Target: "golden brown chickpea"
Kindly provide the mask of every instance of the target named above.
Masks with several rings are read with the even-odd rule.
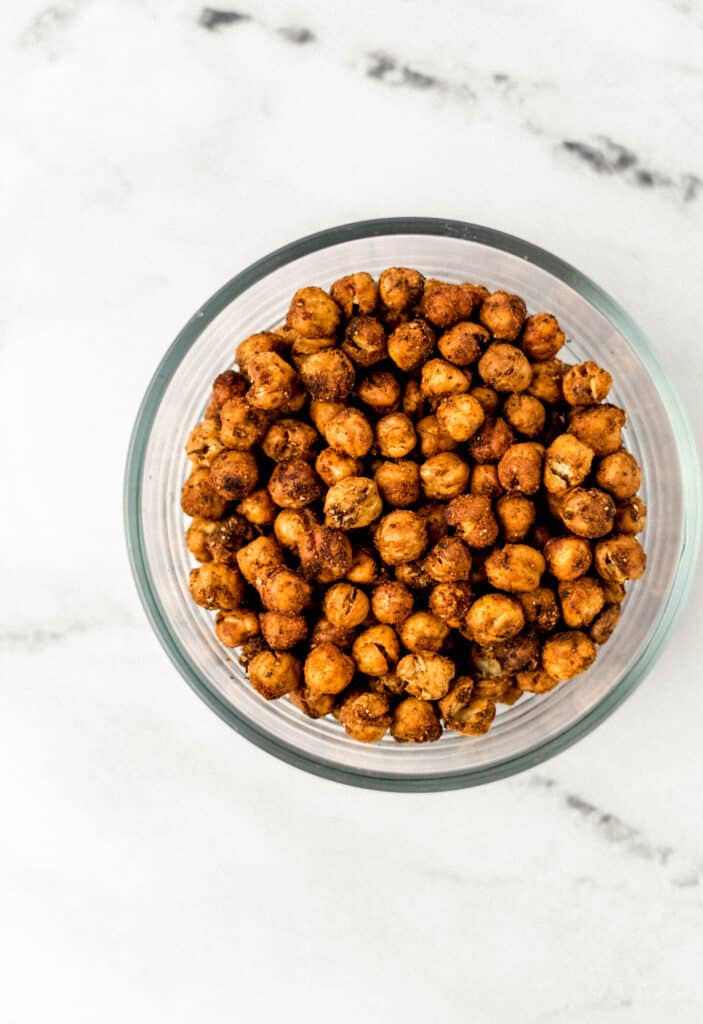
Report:
[[[376,318],[369,316],[355,316],[346,326],[342,348],[346,355],[357,365],[363,367],[369,367],[385,359],[388,354],[386,339],[386,334],[383,324]]]
[[[225,450],[214,459],[210,471],[210,484],[222,497],[228,500],[239,500],[245,497],[253,491],[258,480],[258,469],[256,460],[252,454],[247,452]]]
[[[307,462],[300,458],[294,458],[277,464],[272,473],[268,485],[268,490],[275,504],[283,508],[300,509],[310,504],[319,498],[321,493],[320,482],[312,468]]]
[[[391,724],[390,705],[387,695],[380,693],[364,691],[349,694],[342,702],[339,713],[339,720],[344,727],[347,734],[357,741],[368,743],[379,742],[387,732]]]
[[[455,394],[442,399],[437,407],[436,416],[441,433],[449,435],[454,441],[461,442],[466,441],[473,437],[482,425],[485,419],[485,414],[482,407],[475,397],[469,394]]]
[[[287,652],[277,652],[265,650],[255,656],[248,664],[248,675],[254,689],[266,700],[273,700],[281,697],[299,687],[301,678],[301,665],[299,660]]]
[[[584,481],[590,472],[594,453],[589,447],[572,434],[560,434],[554,439],[546,450],[543,480],[545,488],[552,494],[560,494]]]
[[[296,458],[308,461],[312,456],[319,438],[317,433],[312,426],[295,419],[283,418],[273,424],[265,434],[261,446],[265,454],[275,462],[281,462]]]
[[[270,611],[260,614],[261,631],[269,647],[275,651],[291,649],[308,637],[308,627],[305,619],[302,615],[292,614],[285,614],[274,611]]]
[[[269,526],[273,524],[277,510],[266,489],[260,489],[253,492],[237,505],[237,512],[250,522],[258,527]]]
[[[378,621],[384,624],[396,625],[404,621],[412,613],[414,601],[411,591],[404,585],[397,581],[386,581],[376,586],[372,594],[371,607],[374,615]]]
[[[475,294],[471,288],[431,279],[425,282],[425,287],[419,309],[423,316],[435,326],[444,329],[470,317],[476,303]]]
[[[186,515],[212,520],[220,520],[224,515],[227,508],[227,499],[216,490],[212,483],[210,470],[202,468],[194,470],[183,485],[181,497],[181,508]]]
[[[477,361],[483,349],[490,340],[490,334],[485,328],[478,324],[469,322],[460,322],[451,327],[440,336],[438,343],[438,348],[444,358],[457,366],[467,366]]]
[[[574,677],[587,670],[594,662],[596,655],[596,650],[593,641],[584,633],[578,630],[569,630],[549,637],[545,642],[542,651],[542,667],[548,674],[558,681],[564,681]]]
[[[255,656],[268,649],[264,639],[261,635],[257,635],[249,640],[245,641],[242,645],[239,652],[239,662],[242,667],[246,669]]]
[[[499,666],[500,673],[510,675],[521,670],[535,668],[539,665],[540,651],[540,641],[534,632],[529,631],[520,633],[514,637],[495,645],[489,649]]]
[[[396,412],[381,418],[376,425],[376,440],[380,454],[387,458],[402,459],[414,449],[417,441],[417,436],[411,420],[404,413]]]
[[[487,297],[483,302],[480,309],[479,318],[482,324],[490,331],[494,338],[503,341],[513,341],[519,336],[527,315],[526,305],[520,297],[503,291],[496,291]]]
[[[343,629],[335,625],[323,616],[315,623],[310,640],[310,644],[311,648],[321,644],[332,644],[341,649],[350,648],[354,638],[354,631]]]
[[[422,296],[425,280],[422,274],[411,268],[394,268],[385,269],[381,274],[379,280],[379,294],[382,302],[390,310],[397,312],[403,312],[415,306]]]
[[[589,631],[589,636],[596,644],[601,645],[606,643],[612,634],[616,627],[620,618],[621,610],[618,604],[608,604],[592,624]]]
[[[315,694],[302,685],[289,693],[289,701],[307,717],[314,719],[318,719],[330,713],[335,705],[336,696],[329,694]]]
[[[209,539],[217,527],[218,522],[198,517],[194,517],[186,533],[186,542],[189,552],[200,562],[207,562],[212,560],[213,556],[209,546]]]
[[[220,435],[223,445],[228,448],[240,451],[248,451],[258,443],[264,435],[268,426],[268,419],[265,413],[259,409],[252,408],[244,397],[236,397],[225,402],[220,411],[221,422]]]
[[[626,594],[625,583],[609,580],[600,579],[600,584],[602,588],[606,604],[620,604],[625,600]]]
[[[446,695],[456,670],[453,662],[448,658],[430,651],[424,651],[406,655],[399,661],[397,671],[398,675],[405,684],[405,689],[407,693],[422,700],[438,700]]]
[[[365,675],[377,677],[386,675],[394,669],[400,654],[400,647],[397,635],[390,625],[382,624],[368,628],[357,637],[352,646],[352,656],[358,670]]]
[[[485,496],[489,498],[496,498],[503,494],[503,488],[498,477],[498,470],[495,464],[486,463],[475,465],[471,472],[471,478],[469,490],[472,495]]]
[[[240,646],[260,633],[259,617],[254,611],[244,608],[240,608],[233,611],[223,612],[218,612],[215,621],[215,633],[220,642],[225,646],[232,648]]]
[[[517,673],[515,678],[517,686],[523,691],[541,694],[551,690],[558,685],[559,680],[554,678],[542,669],[538,669],[522,671]]]
[[[452,629],[459,629],[464,628],[466,618],[471,604],[472,592],[469,583],[459,582],[461,583],[443,583],[438,585],[432,590],[429,600],[429,607],[432,614],[442,620]]]
[[[562,386],[562,378],[567,365],[558,359],[550,359],[545,361],[532,364],[532,378],[527,392],[547,404],[555,404],[563,399]]]
[[[523,392],[509,395],[503,406],[503,415],[510,426],[517,432],[529,438],[536,438],[543,432],[546,420],[545,408],[538,398]]]
[[[189,436],[185,448],[189,461],[196,467],[207,468],[224,447],[220,438],[220,428],[219,421],[213,418],[204,420],[196,426]]]
[[[301,377],[306,390],[315,401],[334,402],[344,402],[349,396],[354,388],[355,378],[354,366],[342,350],[330,348],[308,356],[303,363],[300,370]]]
[[[273,531],[276,539],[282,547],[295,551],[302,535],[317,524],[317,519],[309,509],[284,509],[277,513],[273,526]]]
[[[238,608],[241,604],[244,597],[244,582],[238,571],[230,566],[214,562],[208,562],[192,570],[190,574],[189,587],[191,595],[196,604],[208,609],[220,609],[224,611],[230,611]]]
[[[437,454],[455,449],[458,442],[443,430],[436,415],[430,415],[421,419],[417,424],[417,432],[420,438],[420,450],[425,457],[429,458]]]
[[[595,480],[598,486],[609,492],[616,500],[623,501],[633,497],[641,485],[641,471],[635,458],[628,452],[621,450],[605,457],[600,461],[595,476]]]
[[[468,464],[451,452],[443,452],[430,458],[420,466],[420,475],[424,494],[428,499],[446,501],[456,497],[464,492],[469,481],[470,470]]]
[[[570,536],[565,537],[552,537],[545,545],[543,551],[549,572],[557,579],[563,581],[571,581],[579,578],[587,572],[592,562],[592,554],[590,545],[586,539]]]
[[[282,339],[272,332],[257,332],[244,340],[238,346],[235,353],[235,360],[244,376],[248,376],[247,369],[249,361],[253,358],[262,355],[268,355],[272,353],[279,354],[285,349]]]
[[[423,560],[423,566],[426,572],[438,583],[465,581],[469,579],[471,568],[471,553],[459,538],[446,536],[438,541]]]
[[[554,591],[546,587],[539,587],[532,591],[518,595],[527,624],[535,628],[538,632],[549,633],[553,631],[559,621],[560,613]]]
[[[398,633],[403,644],[409,651],[414,652],[432,651],[437,652],[441,650],[450,630],[444,620],[428,612],[418,611],[413,613],[399,625]]]
[[[488,346],[478,364],[478,372],[485,383],[492,387],[498,392],[523,392],[529,387],[532,377],[532,367],[523,352],[515,346],[504,342],[495,342]]]
[[[345,408],[334,416],[326,426],[325,437],[332,448],[348,456],[355,458],[361,458],[367,454],[373,444],[374,438],[373,430],[368,420],[364,414],[355,408]]]
[[[280,548],[274,540],[268,537],[260,536],[240,549],[236,554],[236,560],[239,570],[246,581],[258,589],[267,575],[283,564],[283,556]]]
[[[367,315],[373,312],[377,304],[378,292],[376,284],[372,276],[365,272],[358,272],[344,276],[333,283],[330,289],[331,297],[347,318],[358,315]]]
[[[569,367],[563,376],[562,385],[564,398],[572,406],[590,405],[602,402],[608,394],[612,381],[611,375],[591,360]]]
[[[494,703],[514,703],[517,698],[513,695],[513,688],[515,685],[511,676],[501,676],[494,678],[476,678],[474,685],[474,699],[486,699]],[[518,690],[521,697],[523,692]]]
[[[314,424],[318,432],[324,436],[328,424],[336,415],[346,407],[342,402],[325,402],[312,400],[310,403],[309,410],[310,419]]]
[[[416,421],[422,418],[425,408],[419,382],[411,379],[406,382],[404,387],[402,401],[402,411],[411,421]]]
[[[483,646],[489,646],[517,635],[523,629],[525,622],[524,612],[519,601],[504,594],[487,594],[477,599],[471,607],[466,620],[467,631],[471,639]]]
[[[254,408],[267,412],[286,409],[297,390],[298,377],[294,369],[275,352],[254,355],[246,362],[246,375],[251,383],[246,395],[246,401]]]
[[[534,442],[523,442],[510,446],[501,458],[498,465],[498,477],[501,484],[507,491],[515,491],[528,495],[536,494],[540,488],[544,450],[543,446]]]
[[[464,371],[443,359],[434,358],[429,360],[422,366],[421,375],[421,392],[424,398],[434,403],[449,395],[456,395],[465,393],[469,390],[471,374]]]
[[[446,506],[439,502],[435,502],[422,505],[415,511],[424,519],[427,527],[428,539],[428,544],[433,545],[446,536],[449,531],[449,527],[446,516]]]
[[[366,405],[374,412],[380,416],[396,411],[399,407],[401,395],[401,386],[397,379],[390,373],[386,371],[373,371],[360,381],[357,388],[357,396],[362,403]]]
[[[239,550],[254,538],[255,532],[251,524],[242,516],[236,513],[214,523],[214,528],[208,531],[207,543],[212,557],[215,561],[234,566],[237,565],[236,556]]]
[[[396,580],[402,583],[413,591],[418,591],[430,586],[434,583],[431,578],[422,567],[421,563],[415,561],[397,565],[394,571]]]
[[[612,530],[614,522],[615,506],[611,496],[596,488],[575,487],[564,493],[559,506],[559,516],[568,530],[577,536],[592,539],[604,536]]]
[[[324,500],[325,521],[327,525],[347,530],[366,527],[382,513],[382,502],[375,482],[367,477],[348,477],[330,487]]]
[[[554,358],[565,342],[565,336],[557,320],[553,315],[546,313],[539,313],[527,318],[520,341],[521,348],[531,360],[538,362],[548,361]]]
[[[299,541],[298,550],[302,571],[307,578],[313,578],[321,583],[329,583],[345,577],[351,567],[352,561],[351,545],[347,536],[342,530],[323,526],[315,526],[311,531],[304,534]]]
[[[460,677],[453,688],[449,692],[439,703],[440,712],[447,728],[466,736],[476,736],[485,734],[489,729],[495,717],[496,709],[495,704],[487,698],[477,697],[472,697],[473,683],[469,677]]]
[[[434,333],[429,325],[424,320],[415,320],[400,325],[393,330],[388,339],[388,354],[397,367],[405,372],[410,372],[419,368],[428,358],[434,349],[435,341]]]
[[[354,583],[364,585],[370,585],[376,582],[379,576],[376,560],[373,554],[368,548],[363,547],[353,548],[352,564],[346,575],[346,579]]]
[[[309,584],[297,573],[285,566],[281,566],[272,570],[262,581],[260,588],[262,603],[267,610],[289,615],[295,615],[300,614],[305,606],[310,602],[311,592]]]
[[[546,570],[546,562],[541,552],[525,544],[507,544],[502,548],[495,548],[485,561],[485,569],[488,580],[495,588],[514,593],[522,593],[536,589],[540,584],[541,576]]]
[[[315,468],[318,475],[329,488],[344,479],[358,475],[362,467],[361,461],[334,449],[330,447],[323,450],[316,459]]]
[[[346,630],[350,630],[362,624],[368,616],[370,607],[369,601],[365,593],[358,587],[348,582],[339,582],[330,587],[326,593],[323,602],[323,609],[328,619],[335,625]]]
[[[488,417],[492,416],[497,412],[500,401],[498,394],[493,388],[483,385],[472,387],[470,393],[479,403],[484,411],[484,415]]]
[[[498,535],[498,524],[493,513],[490,499],[480,495],[462,495],[451,502],[447,509],[447,521],[451,526],[455,526],[457,535],[470,547],[481,548],[490,546],[494,543]]]
[[[535,522],[536,514],[534,503],[528,498],[520,494],[510,494],[501,496],[496,503],[495,513],[506,541],[510,543],[514,543],[525,538]]]
[[[597,405],[576,408],[569,416],[569,432],[575,435],[581,441],[592,449],[597,456],[604,456],[615,452],[622,446],[621,431],[626,421],[626,413],[621,409],[612,405]]]
[[[374,543],[382,559],[386,564],[395,566],[405,562],[410,562],[420,558],[427,545],[427,528],[425,520],[413,512],[406,510],[398,510],[390,513],[380,520],[374,539]]]
[[[486,418],[483,424],[468,442],[469,451],[475,462],[479,463],[498,462],[514,442],[514,436],[508,424],[500,417]]]
[[[618,532],[624,534],[635,534],[643,531],[646,524],[647,509],[645,503],[637,496],[621,504],[616,506],[615,527]]]
[[[309,286],[298,290],[294,295],[287,315],[286,326],[306,338],[321,338],[334,336],[341,321],[340,309],[334,301],[319,287]]]
[[[316,355],[335,346],[335,338],[321,338],[311,339],[298,336],[294,342],[291,350],[290,357],[296,368],[299,372],[307,359],[312,355]]]
[[[598,573],[605,580],[622,583],[629,579],[639,579],[644,573],[646,566],[646,556],[639,542],[632,535],[615,535],[607,539],[599,542],[595,547],[595,566]]]
[[[315,694],[337,694],[346,688],[352,680],[354,673],[354,661],[331,643],[320,643],[312,649],[305,660],[303,669],[305,684],[309,691]]]
[[[230,369],[218,375],[213,383],[211,404],[218,413],[226,402],[235,397],[243,397],[247,391],[248,385],[244,376],[240,373]]]
[[[437,712],[432,704],[414,697],[406,697],[394,708],[391,729],[391,734],[396,741],[403,743],[409,742],[420,743],[436,741],[441,736],[442,728]]]
[[[583,577],[575,581],[559,583],[558,590],[564,622],[570,628],[579,629],[589,625],[604,607],[605,601],[602,587],[599,582],[591,577]]]

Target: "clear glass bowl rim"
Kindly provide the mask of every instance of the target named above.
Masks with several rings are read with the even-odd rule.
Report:
[[[523,239],[486,227],[462,221],[420,217],[394,217],[353,222],[313,233],[283,246],[245,268],[208,299],[181,330],[160,363],[149,384],[137,414],[128,449],[124,486],[124,520],[129,560],[143,607],[160,643],[185,680],[214,712],[251,742],[284,761],[313,774],[347,784],[375,789],[406,792],[457,789],[501,779],[539,764],[577,742],[604,721],[640,684],[661,653],[692,583],[700,545],[701,523],[701,478],[693,433],[677,394],[665,374],[646,336],[620,305],[590,279],[565,261]],[[636,661],[609,694],[587,714],[547,740],[519,754],[478,769],[445,775],[397,778],[318,761],[255,726],[207,687],[174,632],[156,594],[144,548],[141,524],[141,488],[145,452],[158,406],[175,370],[206,326],[235,298],[272,271],[300,257],[345,241],[396,234],[432,235],[473,241],[510,253],[535,264],[570,286],[604,315],[636,351],[656,385],[665,406],[677,442],[683,485],[683,540],[674,578],[658,624]]]

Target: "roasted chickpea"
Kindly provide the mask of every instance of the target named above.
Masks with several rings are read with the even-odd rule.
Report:
[[[196,604],[208,609],[220,609],[224,611],[230,611],[236,609],[240,606],[244,596],[244,582],[238,571],[230,566],[214,562],[208,562],[192,570],[190,574],[189,587],[191,595]]]
[[[476,736],[485,734],[489,729],[495,717],[496,709],[495,704],[487,698],[472,696],[474,685],[472,680],[468,677],[460,677],[454,686],[449,692],[439,703],[439,708],[446,727],[465,736]]]
[[[442,729],[439,717],[433,705],[426,701],[413,697],[405,697],[396,707],[393,712],[391,731],[393,738],[398,742],[404,743],[408,742],[419,743],[436,741],[441,735]]]
[[[606,604],[614,603],[615,604],[620,604],[625,600],[626,594],[625,584],[622,582],[601,579],[600,582],[603,592]]]
[[[647,511],[645,503],[637,495],[629,500],[616,506],[615,527],[618,532],[624,534],[635,534],[643,531],[646,524],[646,519]]]
[[[543,551],[549,572],[557,579],[563,581],[571,581],[579,578],[587,572],[592,562],[592,554],[590,546],[587,540],[577,537],[553,537],[545,545]]]
[[[436,416],[441,433],[449,435],[454,441],[461,442],[466,441],[473,437],[482,425],[485,419],[485,415],[482,407],[475,397],[469,394],[454,394],[442,399],[437,407]]]
[[[263,355],[280,354],[285,347],[281,338],[272,332],[257,332],[247,338],[238,345],[235,354],[235,360],[244,376],[248,376],[248,364],[252,358]]]
[[[472,388],[470,393],[479,403],[484,411],[485,416],[492,416],[497,412],[500,402],[498,394],[493,388],[483,385],[479,385]]]
[[[470,638],[482,646],[489,646],[517,635],[523,629],[525,622],[524,612],[519,601],[506,595],[492,593],[478,598],[471,607],[466,618],[466,630]]]
[[[339,713],[339,720],[344,727],[347,734],[358,741],[369,743],[377,742],[383,738],[391,724],[390,703],[386,694],[365,691],[350,694],[343,700]]]
[[[492,678],[477,678],[474,683],[473,692],[474,699],[487,699],[495,703],[503,703],[506,697],[510,701],[513,684],[512,677],[500,675]]]
[[[374,615],[378,621],[385,624],[396,625],[404,621],[412,612],[414,603],[411,591],[404,585],[397,581],[386,581],[376,586],[372,594],[371,607]]]
[[[267,575],[283,564],[283,556],[280,548],[276,542],[268,537],[260,536],[240,549],[236,555],[236,560],[239,570],[246,581],[258,589]]]
[[[344,629],[350,630],[362,624],[366,619],[369,613],[370,606],[368,598],[360,588],[348,582],[339,582],[329,588],[325,595],[323,603],[323,609],[328,619],[335,625]]]
[[[529,631],[520,633],[513,637],[494,645],[488,649],[480,649],[484,656],[488,654],[497,663],[499,676],[509,676],[521,670],[536,668],[539,664],[540,652],[540,641],[534,632]],[[473,659],[476,664],[478,659],[476,652]]]
[[[261,582],[260,591],[262,602],[267,610],[289,615],[298,615],[310,601],[311,593],[309,584],[297,573],[284,566],[272,570]]]
[[[400,459],[411,453],[417,443],[417,436],[411,420],[404,413],[396,412],[381,418],[376,425],[376,440],[380,454],[387,458]]]
[[[300,509],[320,498],[321,490],[320,482],[312,468],[307,462],[299,458],[294,458],[277,464],[272,473],[267,486],[272,499],[279,506],[285,508]]]
[[[237,512],[253,524],[259,527],[269,526],[273,523],[277,510],[271,499],[267,489],[258,489],[242,500],[237,506]]]
[[[321,583],[328,583],[344,578],[351,568],[352,560],[351,545],[347,536],[342,530],[325,526],[315,526],[311,531],[304,534],[299,541],[298,550],[302,570],[307,579],[314,579]]]
[[[536,549],[524,544],[507,544],[502,548],[495,548],[486,560],[485,569],[487,577],[493,587],[513,593],[521,593],[533,590],[539,586],[541,577],[547,568],[543,554]]]
[[[498,477],[501,484],[507,491],[515,491],[529,495],[536,494],[540,487],[544,452],[543,446],[534,442],[523,442],[510,446],[501,458],[498,464]]]
[[[523,352],[515,346],[504,342],[495,342],[488,346],[478,364],[478,371],[483,381],[499,392],[523,392],[529,387],[532,377],[532,367]]]
[[[251,541],[255,537],[255,532],[249,521],[239,514],[235,513],[215,523],[213,529],[208,532],[208,546],[212,557],[215,561],[234,566],[237,565],[236,557],[239,550]]]
[[[608,604],[593,622],[589,631],[589,636],[596,644],[601,645],[607,642],[617,625],[621,614],[621,610],[618,604]]]
[[[476,303],[475,294],[471,288],[432,279],[426,281],[420,307],[421,314],[435,326],[441,328],[447,328],[463,320],[468,320]]]
[[[490,499],[484,496],[476,495],[463,495],[454,499],[447,508],[447,522],[456,528],[457,535],[470,547],[481,548],[490,546],[494,543],[498,535],[498,524],[493,513]]]
[[[557,320],[553,315],[546,313],[538,313],[527,318],[525,323],[520,341],[521,348],[531,360],[538,362],[548,361],[554,358],[565,342],[565,336]]]
[[[422,700],[439,700],[447,694],[451,681],[455,674],[455,664],[448,658],[430,651],[424,651],[409,654],[403,657],[398,663],[397,674],[404,681],[406,692]]]
[[[355,364],[362,367],[369,367],[385,359],[388,354],[385,328],[379,320],[370,316],[356,316],[347,323],[342,349]]]
[[[295,458],[307,460],[311,458],[319,440],[318,434],[310,425],[294,419],[283,418],[274,423],[265,434],[261,446],[265,454],[275,462],[283,462]]]
[[[382,502],[375,482],[367,477],[347,477],[329,488],[324,503],[325,520],[328,525],[347,530],[365,527],[374,521],[382,512]]]
[[[584,481],[590,472],[594,453],[589,447],[572,434],[559,434],[546,449],[543,480],[545,488],[552,494],[560,494]]]
[[[186,515],[212,520],[220,520],[224,515],[227,508],[227,499],[218,492],[213,485],[210,470],[202,468],[193,471],[183,486],[181,497],[181,508]]]
[[[558,590],[564,622],[570,628],[579,629],[589,625],[600,612],[604,606],[605,600],[602,587],[598,581],[590,577],[583,577],[573,581],[559,583]]]
[[[456,497],[464,492],[468,484],[470,472],[469,465],[452,452],[443,452],[430,458],[420,466],[420,475],[424,494],[428,499],[446,501]]]
[[[315,468],[317,474],[327,486],[331,487],[342,480],[352,476],[357,476],[361,469],[362,465],[359,459],[354,458],[330,447],[323,450],[316,459]]]
[[[418,515],[424,519],[426,524],[429,544],[433,545],[446,536],[449,531],[449,527],[446,516],[446,506],[440,502],[431,502],[423,505],[416,510]]]
[[[575,487],[565,492],[560,501],[559,516],[566,527],[577,536],[591,539],[604,536],[612,530],[614,522],[615,506],[611,496],[596,488]]]
[[[468,392],[470,384],[470,374],[467,374],[458,367],[445,360],[435,358],[429,360],[422,366],[420,387],[423,397],[432,403],[436,402],[447,396],[462,394]]]
[[[340,628],[332,623],[326,618],[322,617],[315,623],[310,640],[310,646],[313,647],[322,644],[332,644],[341,649],[350,648],[354,638],[354,631]]]
[[[573,406],[589,405],[603,401],[609,392],[612,381],[611,375],[591,360],[569,367],[563,376],[562,385],[564,397],[569,404]]]
[[[260,633],[259,617],[254,611],[244,608],[239,608],[232,611],[218,613],[215,620],[215,634],[223,645],[232,648],[240,646]]]
[[[411,379],[406,382],[404,387],[402,401],[402,411],[411,421],[416,421],[422,418],[424,411],[424,401],[419,382]]]
[[[560,611],[554,591],[546,587],[539,587],[532,591],[518,595],[524,614],[526,623],[541,633],[548,633],[553,631],[560,618]]]
[[[544,430],[546,419],[545,408],[538,398],[526,393],[510,394],[503,405],[503,416],[510,426],[518,433],[530,438],[537,438]]]
[[[379,280],[379,293],[381,300],[388,309],[398,312],[402,312],[415,306],[422,296],[425,280],[422,274],[412,268],[398,268],[394,267],[384,270],[381,274]]]
[[[215,419],[206,419],[195,427],[189,436],[185,448],[189,461],[196,467],[208,467],[216,456],[223,450],[224,446],[220,438],[220,428],[219,421]]]
[[[341,321],[340,309],[334,301],[319,287],[309,286],[298,290],[293,297],[286,319],[286,326],[306,338],[321,338],[334,336]]]
[[[432,590],[429,601],[429,607],[432,614],[443,621],[452,629],[460,629],[464,628],[466,617],[471,604],[472,592],[469,583],[459,582],[461,583],[441,583]]]
[[[542,666],[547,673],[558,681],[563,681],[585,672],[593,663],[596,656],[596,650],[593,641],[584,633],[578,630],[569,630],[549,637],[545,642],[542,651]]]
[[[353,458],[361,458],[367,454],[373,444],[374,438],[373,430],[368,420],[364,414],[355,408],[346,408],[335,415],[326,426],[325,437],[333,449]]]
[[[251,407],[245,397],[235,397],[225,402],[221,408],[220,415],[221,420],[220,435],[223,446],[240,451],[248,451],[262,439],[268,427],[268,418],[262,410]]]
[[[290,357],[299,373],[305,361],[312,355],[315,355],[335,347],[335,339],[330,337],[312,339],[298,336],[292,346]]]
[[[367,548],[363,547],[353,548],[352,564],[346,575],[346,579],[356,584],[369,585],[377,581],[379,577],[377,564],[373,553]]]
[[[313,401],[310,402],[309,410],[310,418],[314,424],[318,432],[324,436],[328,425],[335,416],[346,407],[344,403],[338,402]]]
[[[428,458],[445,451],[451,451],[457,447],[457,441],[450,435],[443,430],[436,415],[430,415],[421,419],[417,425],[417,432],[420,438],[420,448],[423,455]]]
[[[554,678],[542,669],[536,669],[518,672],[515,677],[516,684],[522,691],[531,692],[539,694],[547,692],[553,689],[558,685],[559,680]]]
[[[398,661],[400,650],[398,638],[391,626],[386,624],[369,627],[357,637],[352,646],[352,657],[359,672],[369,676],[383,676],[392,671]]]
[[[398,368],[405,372],[410,372],[419,368],[428,358],[434,349],[435,341],[434,333],[429,325],[423,320],[415,320],[400,325],[394,329],[388,338],[388,355]]]
[[[361,402],[367,406],[374,412],[380,416],[397,410],[400,404],[401,390],[400,384],[393,374],[386,371],[373,371],[360,381],[357,388],[357,396]]]
[[[482,324],[490,331],[494,338],[503,341],[514,341],[519,335],[527,316],[526,305],[520,297],[503,291],[496,291],[487,297],[481,305],[479,317]]]
[[[569,432],[573,434],[581,441],[592,449],[597,456],[605,456],[615,452],[622,446],[621,431],[626,421],[626,413],[621,409],[612,405],[596,405],[576,408],[569,416]]]
[[[305,660],[303,669],[305,684],[309,691],[315,694],[337,694],[346,688],[352,680],[354,673],[354,661],[331,643],[320,643],[312,649]]]
[[[274,535],[281,546],[291,550],[296,550],[301,536],[317,524],[317,519],[309,509],[284,509],[277,514],[273,526]]]
[[[209,539],[218,525],[218,521],[209,520],[201,517],[194,517],[186,533],[186,542],[189,552],[200,562],[207,562],[212,560],[213,556],[209,546]]]
[[[251,383],[246,395],[246,401],[254,408],[267,412],[285,409],[297,391],[298,377],[294,369],[274,351],[253,356],[247,360],[245,373]]]
[[[334,282],[330,289],[330,296],[348,319],[354,316],[371,314],[376,307],[378,296],[378,289],[372,276],[365,272],[357,272],[345,276]]]
[[[639,579],[643,574],[646,567],[646,556],[639,542],[632,535],[616,535],[598,543],[595,547],[595,566],[599,576],[606,580],[621,583],[628,579]]]
[[[245,669],[247,669],[252,660],[259,654],[268,649],[263,636],[257,635],[246,641],[242,645],[239,652],[239,663]]]
[[[443,620],[429,612],[418,611],[413,613],[399,625],[398,633],[403,644],[408,650],[413,652],[432,651],[437,652],[441,649],[449,633],[449,628]]]
[[[303,383],[307,391],[314,400],[329,402],[344,402],[349,396],[354,388],[355,378],[354,366],[347,356],[339,349],[330,348],[308,356],[302,364],[300,372]]]
[[[245,497],[253,491],[258,480],[258,469],[256,460],[252,454],[248,452],[224,450],[213,460],[210,470],[210,482],[213,488],[224,498],[228,500],[239,500]]]
[[[314,719],[318,719],[330,713],[335,705],[336,696],[331,694],[316,694],[312,692],[305,686],[301,686],[290,692],[289,697],[290,701],[307,717]]]
[[[479,463],[498,462],[513,443],[514,436],[509,426],[501,417],[492,418],[488,417],[468,443],[469,451],[474,461]]]
[[[477,361],[483,349],[490,340],[490,334],[485,328],[478,324],[469,322],[461,322],[456,324],[443,333],[439,339],[437,347],[445,359],[458,366],[467,366]]]
[[[472,495],[481,495],[490,498],[496,498],[503,494],[503,488],[498,477],[497,465],[486,463],[475,465],[472,470],[469,490]]]
[[[248,675],[253,687],[264,699],[269,700],[277,699],[299,687],[301,678],[301,665],[299,660],[289,653],[265,650],[255,656],[248,664]]]
[[[532,364],[532,379],[527,390],[529,394],[550,405],[555,404],[563,399],[562,386],[562,380],[566,365],[558,359],[550,359],[545,361]]]
[[[275,651],[291,649],[307,638],[308,628],[305,618],[301,615],[295,614],[285,614],[274,611],[270,611],[260,614],[261,631],[269,647]]]
[[[223,405],[232,398],[245,396],[248,386],[245,377],[239,372],[229,369],[218,375],[213,382],[211,403],[215,410],[219,413]]]
[[[534,503],[528,498],[520,494],[507,494],[499,498],[495,507],[495,513],[506,541],[510,543],[514,543],[525,538],[535,522],[536,514]]]
[[[393,566],[418,559],[425,550],[427,543],[427,531],[426,522],[414,512],[403,510],[392,511],[381,519],[373,541],[384,562]]]
[[[433,581],[423,568],[420,562],[415,561],[411,562],[403,563],[395,567],[395,578],[413,591],[419,591],[432,585]]]
[[[602,488],[607,491],[617,500],[622,501],[633,497],[641,485],[641,471],[635,458],[628,452],[621,450],[605,457],[600,461],[595,476],[596,483]]]
[[[426,572],[438,583],[464,581],[469,579],[471,568],[471,553],[459,538],[446,536],[438,541],[423,560],[423,566]]]

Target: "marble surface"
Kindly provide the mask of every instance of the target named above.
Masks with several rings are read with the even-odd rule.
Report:
[[[178,677],[146,624],[128,569],[121,526],[122,473],[129,433],[145,385],[167,344],[201,301],[248,262],[302,233],[360,217],[418,213],[472,220],[523,236],[580,266],[628,308],[652,338],[703,441],[700,285],[703,266],[703,4],[698,0],[627,0],[581,4],[496,0],[333,4],[315,0],[243,2],[223,11],[186,0],[5,0],[2,6],[0,368],[4,474],[0,609],[0,788],[4,823],[0,855],[0,948],[3,1022],[114,1022],[423,1020],[508,1024],[697,1022],[702,1019],[703,850],[700,647],[703,583],[696,584],[674,637],[649,680],[607,723],[582,743],[530,773],[474,791],[406,797],[347,789],[300,773],[247,744],[210,713]]]

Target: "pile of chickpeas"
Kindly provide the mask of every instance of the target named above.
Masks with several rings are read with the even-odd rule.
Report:
[[[313,285],[295,292],[284,326],[243,339],[235,354],[236,365],[217,376],[205,417],[190,434],[186,449],[193,468],[181,492],[189,550],[200,563],[190,574],[190,592],[197,605],[216,611],[215,633],[223,645],[238,649],[252,685],[267,701],[286,696],[309,718],[333,714],[353,739],[376,743],[388,733],[399,742],[437,741],[444,728],[472,737],[489,730],[499,704],[512,705],[527,692],[541,694],[588,669],[618,623],[627,580],[641,577],[647,560],[636,535],[645,527],[646,507],[638,495],[641,470],[620,439],[627,413],[606,401],[612,376],[592,361],[570,366],[557,357],[567,339],[554,315],[528,314],[522,298],[508,292],[424,278],[416,269],[393,267],[382,272],[377,282],[365,271],[342,277],[327,292]]]

